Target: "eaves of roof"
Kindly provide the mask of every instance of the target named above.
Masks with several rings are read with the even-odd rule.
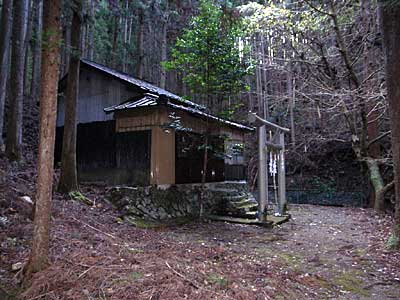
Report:
[[[154,94],[146,93],[143,98],[130,100],[120,104],[111,106],[103,109],[107,113],[112,113],[118,111],[135,109],[147,107],[156,106],[164,104],[168,107],[178,110],[184,111],[197,117],[200,117],[212,120],[239,129],[249,131],[254,131],[254,128],[245,125],[240,123],[218,117],[203,111],[195,108],[182,105],[175,104],[170,101],[163,99]]]

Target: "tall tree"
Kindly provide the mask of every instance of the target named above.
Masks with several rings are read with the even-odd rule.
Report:
[[[4,117],[5,97],[6,99],[7,82],[9,67],[9,41],[11,36],[12,18],[12,10],[13,0],[4,0],[2,8],[0,40],[0,152],[4,145],[3,135]]]
[[[400,246],[400,117],[400,84],[398,80],[400,76],[400,5],[399,1],[382,0],[380,10],[381,14],[382,26],[386,56],[386,76],[387,96],[389,107],[391,126],[392,142],[391,140],[394,168],[395,196],[395,215],[392,242],[392,246],[399,248]]]
[[[59,191],[65,193],[78,190],[77,179],[76,156],[76,136],[77,132],[76,117],[76,106],[79,88],[79,71],[80,65],[81,49],[82,5],[82,0],[75,0],[70,4],[73,11],[71,34],[71,42],[70,61],[67,82],[65,118],[63,137],[63,142],[61,164],[61,173],[59,185]]]
[[[234,9],[218,5],[211,0],[200,0],[199,14],[191,19],[190,27],[184,30],[182,36],[177,39],[176,43],[171,52],[171,60],[162,64],[168,70],[174,69],[185,74],[183,80],[191,89],[197,95],[202,97],[206,105],[215,109],[220,107],[222,102],[227,102],[231,96],[235,96],[240,92],[246,90],[246,85],[244,80],[244,76],[251,73],[250,62],[242,58],[244,53],[250,49],[239,49],[237,42],[244,37],[244,25]]]
[[[36,103],[38,99],[39,93],[40,77],[41,55],[41,41],[42,25],[42,21],[43,1],[39,0],[35,2],[34,29],[33,40],[32,63],[32,76],[30,90],[30,96],[32,103]]]
[[[38,172],[34,223],[32,247],[28,263],[25,272],[28,279],[33,273],[43,270],[48,265],[49,259],[49,236],[51,209],[53,175],[56,111],[58,79],[58,75],[60,62],[60,44],[61,34],[60,29],[61,5],[60,0],[43,0],[43,21],[44,33],[43,38],[41,88],[40,97],[40,129],[38,163]]]
[[[33,29],[34,9],[34,1],[28,0],[26,3],[27,18],[26,18],[24,26],[26,30],[25,34],[24,45],[25,54],[24,55],[25,62],[24,63],[24,104],[30,104],[29,98],[30,88],[30,82],[29,78],[31,74],[30,59],[31,48]]]
[[[94,52],[94,26],[95,20],[94,22],[95,6],[95,1],[93,0],[88,0],[87,3],[88,8],[87,6],[88,15],[86,24],[87,42],[87,52],[84,56],[90,60],[93,60]]]
[[[296,70],[292,75],[296,83],[296,95],[300,95],[299,101],[308,104],[293,112],[303,114],[298,118],[296,134],[296,151],[309,148],[311,141],[327,139],[345,139],[352,144],[353,151],[359,162],[363,164],[365,174],[371,182],[376,198],[374,206],[377,211],[384,211],[386,206],[384,194],[393,186],[392,182],[385,183],[382,170],[388,160],[381,159],[387,150],[375,151],[376,146],[383,148],[379,141],[387,135],[376,135],[386,127],[385,116],[385,105],[382,106],[379,75],[381,66],[381,51],[378,39],[367,39],[366,36],[377,36],[374,18],[369,17],[369,12],[375,10],[375,1],[363,0],[361,8],[355,1],[346,2],[335,0],[314,1],[305,0],[300,2],[272,1],[265,5],[250,3],[241,7],[241,13],[247,17],[256,33],[266,34],[270,37],[268,55],[271,92],[269,109],[272,117],[285,116],[285,98],[281,97],[284,79],[281,75],[283,68]],[[256,61],[262,60],[255,56]],[[373,55],[374,59],[368,59]]]
[[[9,110],[8,115],[8,123],[6,145],[6,154],[9,159],[18,161],[21,159],[22,143],[22,125],[23,107],[24,85],[25,40],[27,19],[28,15],[27,10],[27,0],[14,1],[13,19],[12,44],[10,88],[11,93]]]
[[[136,58],[137,60],[136,65],[136,69],[135,74],[137,78],[142,79],[143,79],[144,57],[144,26],[144,19],[145,21],[144,11],[141,7],[137,9],[138,25],[138,27],[136,39]]]
[[[164,67],[169,70],[174,69],[185,74],[184,80],[189,86],[193,92],[202,97],[207,107],[220,113],[223,102],[228,102],[230,96],[235,96],[247,88],[243,77],[251,72],[250,63],[242,59],[241,51],[246,53],[246,49],[240,50],[237,46],[237,41],[244,36],[244,25],[236,15],[235,11],[225,6],[221,6],[211,0],[200,0],[199,14],[191,19],[191,25],[177,41],[172,51],[172,57],[170,61],[162,63]],[[202,172],[202,186],[200,198],[200,216],[202,216],[202,206],[204,195],[204,186],[206,179],[211,147],[210,128],[207,120],[204,125],[204,144],[198,149],[203,151]]]
[[[155,3],[155,8],[157,12],[160,17],[162,23],[161,36],[161,62],[163,62],[167,61],[168,57],[167,58],[168,50],[168,28],[170,20],[170,16],[172,13],[170,10],[169,0],[166,0],[162,9],[159,3]],[[166,69],[161,67],[160,72],[159,86],[164,89],[166,88],[166,84],[167,74]]]

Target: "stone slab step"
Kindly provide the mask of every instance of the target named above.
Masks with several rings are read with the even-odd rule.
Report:
[[[230,195],[228,196],[232,195],[233,196],[238,194],[238,191],[234,189],[224,188],[214,188],[210,189],[210,191],[214,192],[227,194],[227,196]]]
[[[237,201],[232,201],[227,204],[230,205],[234,207],[238,207],[250,205],[254,206],[258,206],[258,202],[255,201],[250,199],[243,199],[245,200]]]
[[[290,220],[291,216],[290,215],[278,216],[268,215],[267,217],[267,221],[265,222],[261,222],[257,219],[240,218],[227,216],[212,215],[208,215],[207,218],[211,220],[217,221],[221,221],[235,223],[251,225],[255,225],[272,228],[271,227],[279,225],[286,222]]]
[[[257,211],[232,211],[230,212],[228,211],[223,214],[219,214],[221,215],[225,215],[231,217],[245,218],[252,219],[256,219],[257,217]]]
[[[253,219],[239,218],[235,217],[223,216],[212,215],[208,215],[207,218],[214,221],[220,221],[234,223],[250,225],[255,225],[270,228],[272,228],[273,224],[271,221],[263,222],[258,221],[260,220]]]
[[[241,210],[250,211],[255,209],[256,211],[258,208],[258,204],[250,203],[246,203],[239,205],[235,205],[231,208]]]
[[[249,198],[248,195],[244,194],[240,195],[237,194],[233,195],[228,195],[223,197],[224,200],[232,202],[237,202],[243,200],[247,200]]]
[[[212,188],[227,188],[243,189],[247,189],[247,182],[245,181],[227,181],[223,183],[216,183]]]

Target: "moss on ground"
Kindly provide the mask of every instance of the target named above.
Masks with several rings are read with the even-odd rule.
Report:
[[[145,220],[145,219],[128,216],[125,216],[123,220],[134,226],[143,229],[157,229],[183,225],[194,221],[196,219],[189,217],[183,217],[170,219],[162,220]]]
[[[215,273],[210,273],[212,274],[209,274],[206,280],[210,283],[213,284],[217,285],[223,288],[227,287],[229,283],[229,281],[224,277],[220,275]]]
[[[369,297],[371,293],[367,290],[363,288],[363,282],[359,277],[359,272],[353,271],[346,271],[348,272],[343,272],[332,279],[332,283],[337,286],[341,289],[348,292],[359,295],[360,296]]]
[[[18,291],[14,291],[12,292],[8,290],[4,289],[0,284],[0,299],[3,300],[12,300],[17,299],[16,296],[16,295],[20,293]]]

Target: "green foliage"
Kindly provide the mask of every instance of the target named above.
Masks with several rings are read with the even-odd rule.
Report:
[[[206,280],[212,284],[218,285],[223,288],[225,288],[229,285],[229,281],[227,279],[220,275],[215,273],[210,273]]]
[[[136,48],[136,44],[134,39],[127,44],[124,40],[124,36],[121,21],[126,16],[132,17],[133,23],[136,29],[138,26],[138,17],[134,12],[139,9],[147,9],[148,7],[145,3],[145,1],[130,1],[128,6],[126,8],[121,2],[106,0],[99,0],[94,13],[94,17],[90,20],[88,20],[94,28],[93,31],[94,38],[95,60],[102,61],[108,65],[120,66],[125,63],[130,71],[136,63],[132,56],[135,52]],[[127,55],[127,58],[123,56],[126,51]],[[116,43],[114,44],[114,39]]]
[[[237,15],[236,11],[225,6],[220,6],[209,0],[200,0],[199,14],[191,19],[189,28],[185,29],[183,35],[177,39],[176,43],[171,52],[172,60],[162,63],[163,67],[169,70],[176,69],[184,75],[184,82],[191,88],[192,92],[219,100],[227,99],[229,96],[233,96],[246,89],[246,85],[243,81],[244,76],[248,74],[253,70],[250,62],[245,60],[246,54],[249,50],[241,41],[245,35],[245,27],[241,18]]]
[[[389,237],[387,242],[386,243],[386,248],[390,250],[400,249],[400,243],[399,239],[393,231]]]
[[[72,200],[81,202],[87,205],[93,206],[93,202],[85,196],[79,191],[72,191],[68,193],[68,194],[71,199]]]
[[[323,37],[332,33],[332,26],[331,19],[328,14],[318,12],[306,4],[299,7],[284,3],[274,3],[274,1],[268,1],[265,5],[253,2],[240,6],[240,13],[245,17],[245,21],[249,29],[247,34],[252,35],[257,33],[273,35],[273,45],[275,49],[283,49],[289,46],[296,48],[298,52],[306,54],[311,51],[304,44],[303,38],[311,36],[317,38]],[[352,10],[349,8],[340,15],[339,23],[344,22],[352,18]],[[322,4],[317,4],[314,6],[322,12],[330,13],[329,8]]]
[[[323,193],[331,194],[336,192],[336,185],[334,180],[323,180],[319,177],[317,176],[313,176],[315,177],[312,177],[310,182],[311,184],[318,192]]]

